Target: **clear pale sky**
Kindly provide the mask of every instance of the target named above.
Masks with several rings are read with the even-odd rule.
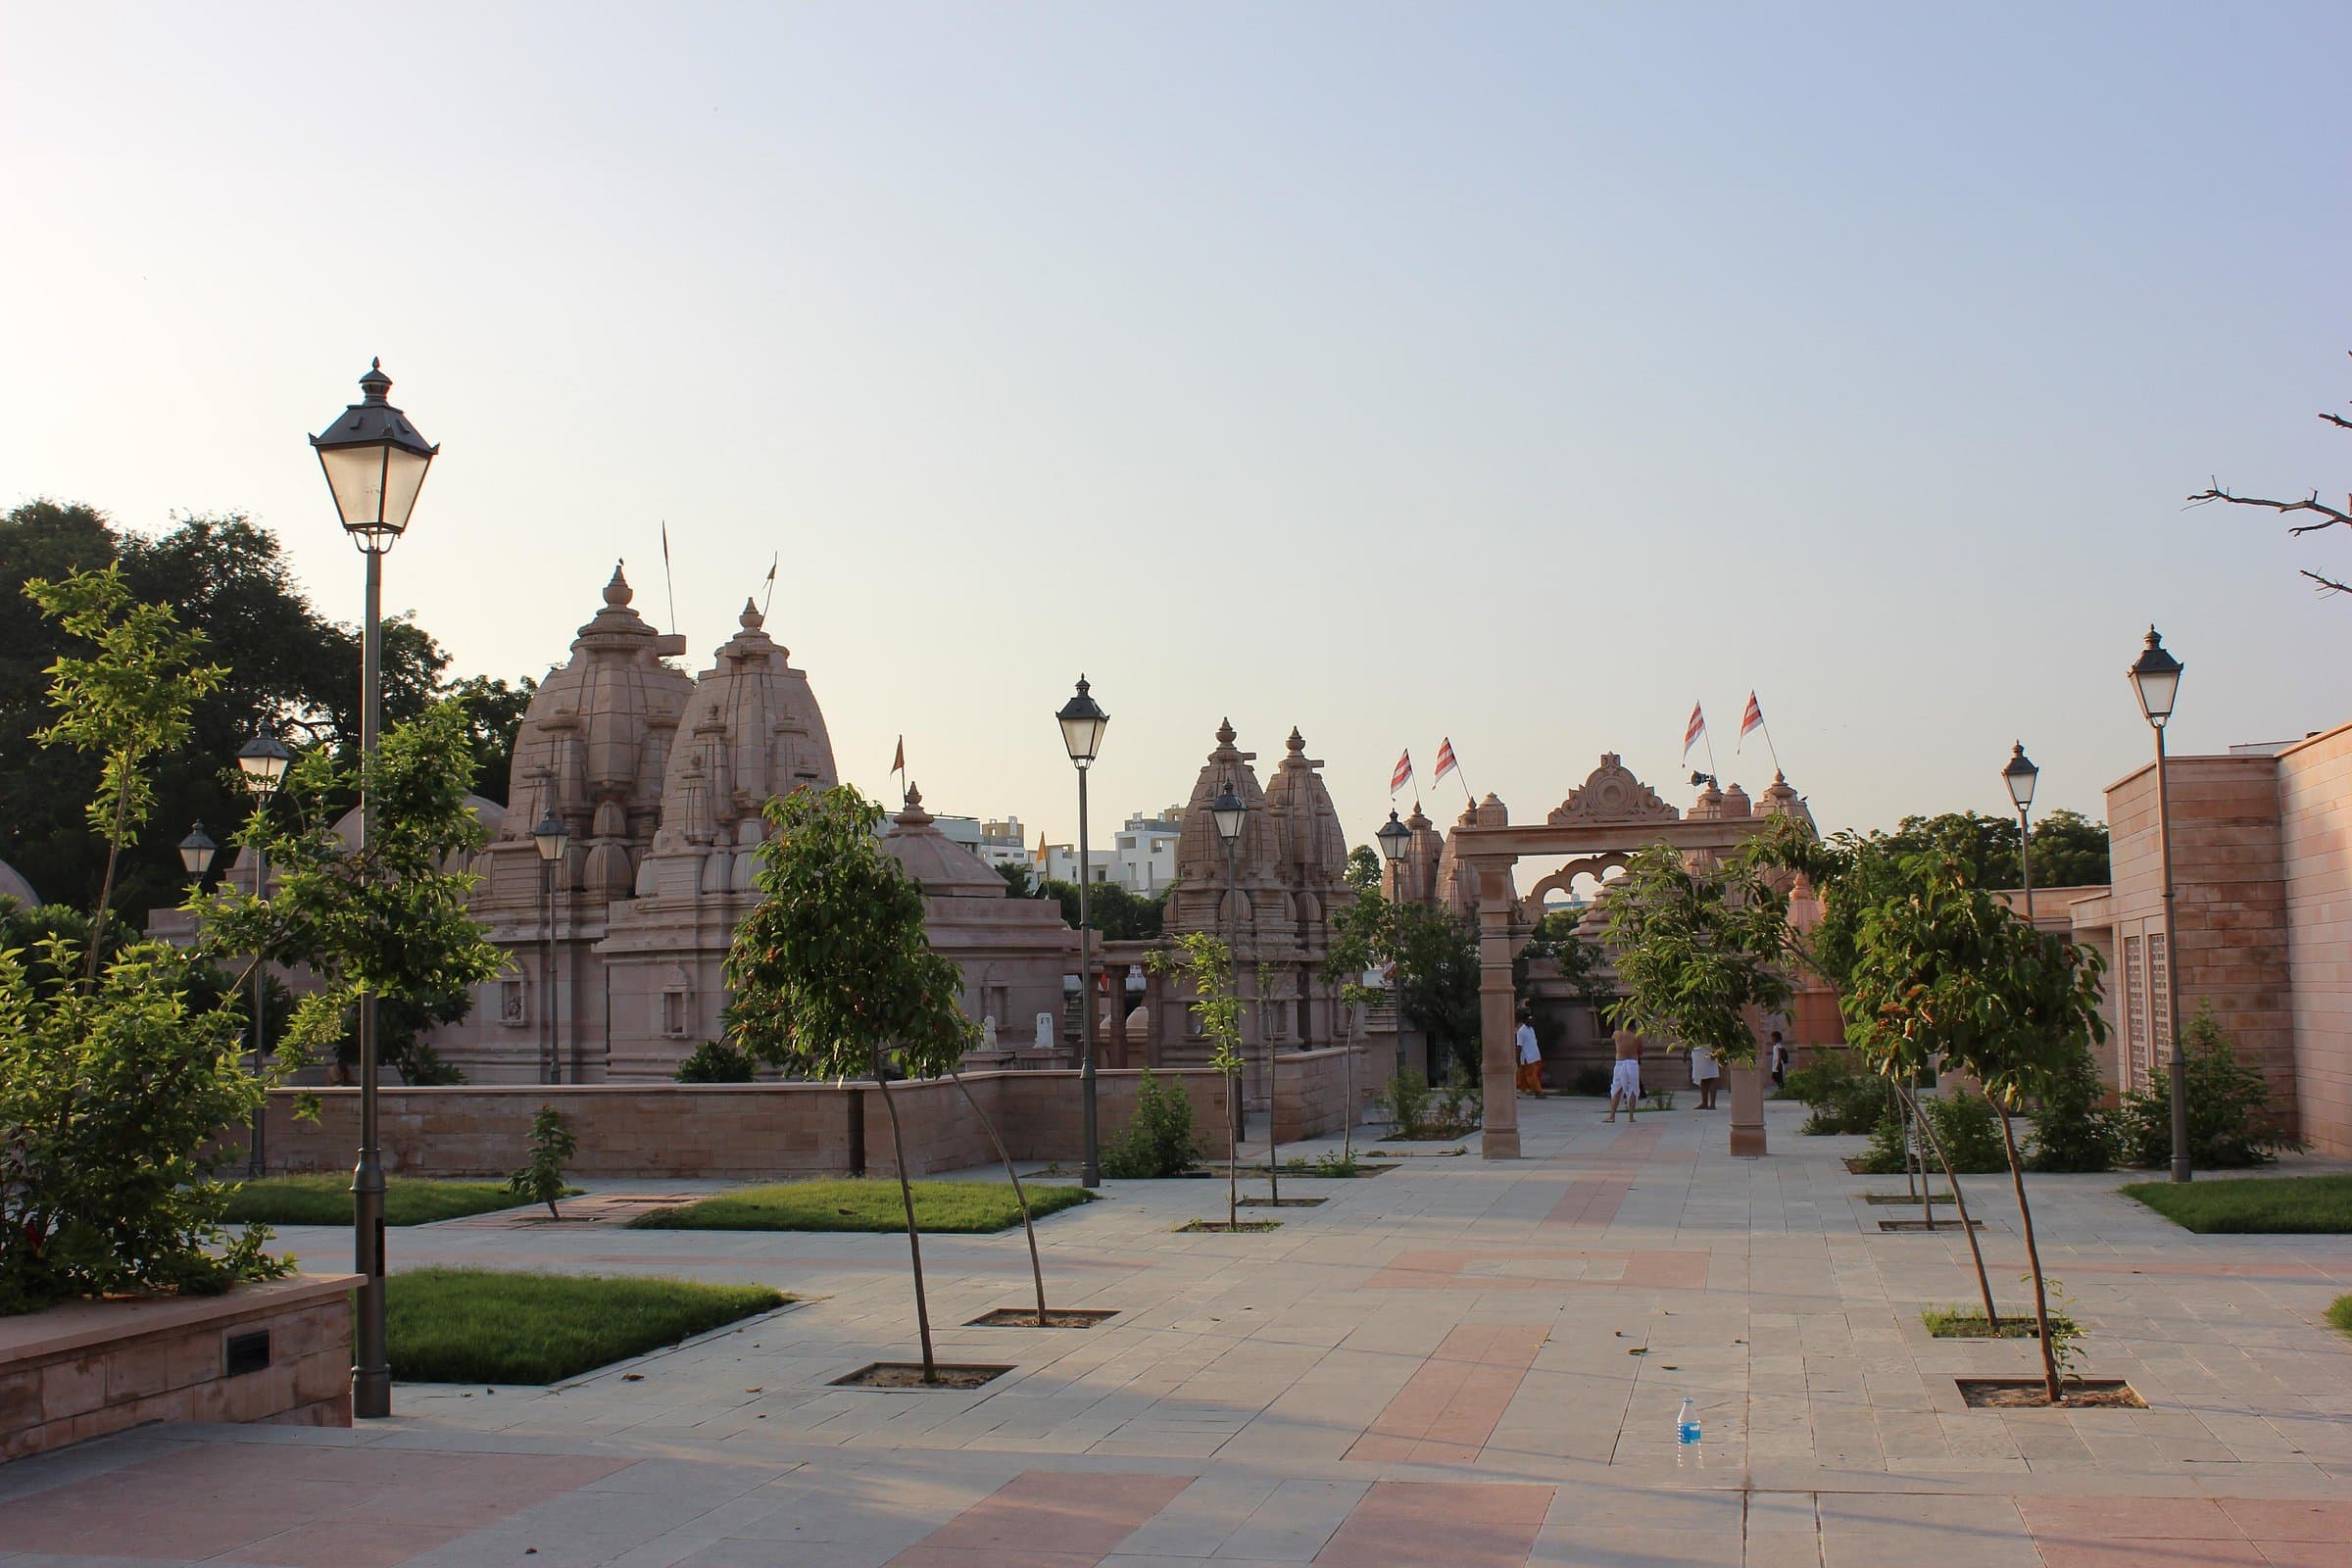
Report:
[[[665,623],[657,522],[670,523],[679,619],[699,670],[780,551],[771,628],[814,681],[846,778],[880,794],[899,732],[931,807],[1074,832],[1073,784],[1051,716],[1083,669],[1114,720],[1096,780],[1097,828],[1182,797],[1225,713],[1267,763],[1299,724],[1358,842],[1380,821],[1399,746],[1427,772],[1449,733],[1473,785],[1539,818],[1610,749],[1678,803],[1683,720],[1704,699],[1724,775],[1761,788],[1771,765],[1731,750],[1746,692],[1757,689],[1788,770],[1827,827],[2006,802],[1996,773],[2018,736],[2043,768],[2042,806],[2089,809],[2149,746],[2123,673],[2151,618],[2187,664],[2175,744],[2192,751],[2299,734],[2352,716],[2341,665],[2352,602],[2315,599],[2294,568],[2352,568],[2352,536],[2289,540],[2270,515],[2181,506],[2211,476],[2271,495],[2352,485],[2352,438],[2313,417],[2352,400],[2346,139],[2328,117],[2352,32],[2344,6],[596,6],[0,7],[0,507],[45,494],[156,528],[174,511],[243,511],[279,531],[321,607],[356,619],[361,578],[307,445],[380,354],[402,406],[444,450],[389,570],[389,605],[416,611],[468,673],[543,674],[624,556],[644,610]]]

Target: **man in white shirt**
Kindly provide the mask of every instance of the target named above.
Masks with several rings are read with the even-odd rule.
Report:
[[[1515,1037],[1518,1064],[1516,1081],[1518,1093],[1544,1098],[1542,1078],[1542,1054],[1532,1023],[1526,1014],[1521,1014]]]

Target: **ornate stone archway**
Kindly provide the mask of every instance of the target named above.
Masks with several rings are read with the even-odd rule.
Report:
[[[1687,857],[1721,855],[1767,827],[1774,816],[1810,816],[1799,797],[1780,775],[1754,804],[1737,784],[1722,792],[1709,782],[1688,814],[1665,802],[1610,754],[1541,824],[1511,825],[1503,803],[1491,793],[1454,832],[1451,849],[1476,875],[1481,970],[1482,1073],[1486,1110],[1481,1152],[1486,1158],[1516,1158],[1520,1152],[1515,1088],[1513,962],[1531,920],[1511,891],[1513,866],[1521,856],[1568,856],[1582,868],[1616,861],[1653,843],[1670,843]],[[1554,879],[1546,878],[1530,893],[1530,905],[1540,911],[1542,893]]]

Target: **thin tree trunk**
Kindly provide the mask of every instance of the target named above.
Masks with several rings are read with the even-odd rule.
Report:
[[[1270,1199],[1277,1207],[1280,1203],[1279,1184],[1278,1087],[1275,1048],[1269,1035],[1266,1043],[1268,1101],[1269,1104],[1267,1160]]]
[[[923,1381],[927,1384],[939,1381],[929,1320],[917,1223],[899,1118],[889,1087],[886,1066],[877,1052],[876,1082],[890,1124],[898,1181],[901,1189],[910,1253],[920,1344]]]
[[[1918,1122],[1928,1136],[1930,1145],[1950,1185],[1962,1228],[1969,1244],[1988,1325],[1997,1334],[2000,1322],[1989,1288],[1988,1277],[1976,1228],[1969,1216],[1963,1188],[1938,1138],[1935,1134],[1931,1123],[1923,1115]]]
[[[1016,1168],[991,1120],[980,1106],[956,1069],[949,1068],[949,1074],[979,1120],[997,1152],[1013,1189],[1021,1214],[1032,1268],[1036,1298],[1037,1327],[1048,1327],[1048,1308],[1038,1246],[1031,1211]]]
[[[1916,1200],[1919,1190],[1915,1178],[1913,1161],[1915,1152],[1916,1135],[1911,1104],[1898,1086],[1896,1093],[1898,1107],[1898,1120],[1903,1148],[1904,1173],[1906,1177],[1907,1194]]]
[[[1228,1168],[1229,1186],[1229,1203],[1228,1222],[1229,1230],[1238,1228],[1238,1154],[1240,1144],[1239,1136],[1229,1132],[1239,1102],[1239,1071],[1225,1076],[1228,1104],[1229,1136]]]
[[[1997,1098],[1989,1097],[1999,1117],[2016,1199],[2018,1203],[2034,1296],[2035,1312],[2047,1397],[2052,1407],[2060,1404],[2063,1396],[2059,1372],[2050,1335],[2046,1289],[2037,1248],[2036,1238],[2023,1178],[2021,1162],[2007,1106]]]
[[[1907,1085],[1911,1108],[1911,1121],[1918,1157],[1922,1210],[1927,1231],[1933,1232],[1936,1228],[1932,1175],[1928,1169],[1928,1151],[1935,1141],[1929,1125],[1929,1118],[1918,1099],[1917,1075],[1913,1073]]]
[[[110,836],[108,857],[92,923],[88,948],[85,954],[83,981],[85,985],[94,982],[111,904],[112,891],[115,884],[127,807],[129,784],[126,764],[123,778],[119,787],[113,829]]]

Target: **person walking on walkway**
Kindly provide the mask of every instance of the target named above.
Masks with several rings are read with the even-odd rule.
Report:
[[[1519,1093],[1544,1098],[1541,1049],[1529,1015],[1521,1013],[1515,1038],[1518,1060],[1516,1086]]]
[[[1690,1065],[1692,1082],[1699,1094],[1698,1109],[1709,1110],[1716,1108],[1716,1097],[1721,1077],[1720,1066],[1712,1052],[1705,1047],[1693,1045],[1690,1050]]]
[[[1616,1058],[1612,1074],[1607,1121],[1614,1122],[1621,1100],[1630,1125],[1636,1115],[1641,1097],[1641,1068],[1642,1043],[1640,1037],[1631,1030],[1619,1028],[1613,1038]]]
[[[1771,1032],[1768,1057],[1771,1074],[1776,1088],[1785,1087],[1787,1070],[1789,1058],[1789,1050],[1779,1029]]]

